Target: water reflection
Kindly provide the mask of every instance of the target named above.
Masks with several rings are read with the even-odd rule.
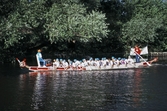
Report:
[[[73,110],[79,111],[82,109],[87,111],[90,110],[102,111],[106,111],[111,110],[109,111],[131,110],[140,109],[145,106],[148,100],[146,96],[153,92],[155,93],[154,88],[150,89],[150,85],[148,82],[154,80],[153,76],[158,76],[154,72],[155,68],[151,69],[142,69],[137,69],[120,70],[104,71],[61,71],[39,72],[32,72],[25,74],[21,74],[19,77],[19,86],[18,91],[19,91],[18,95],[19,99],[16,101],[20,104],[16,107],[21,107],[25,106],[25,105],[33,110],[47,110],[51,111],[58,110],[70,111]],[[159,86],[153,85],[157,87]]]
[[[23,86],[28,83],[23,83],[23,81],[27,81],[31,83],[29,84],[34,84],[32,92],[32,95],[28,95],[32,98],[31,106],[33,110],[37,110],[41,108],[43,108],[49,105],[51,109],[64,110],[69,110],[71,109],[76,110],[82,108],[90,109],[93,108],[102,109],[106,109],[110,108],[113,109],[117,109],[118,104],[127,104],[129,100],[130,102],[132,97],[132,95],[128,92],[133,92],[132,90],[134,78],[133,79],[135,70],[115,70],[113,71],[84,71],[86,72],[78,71],[73,71],[43,72],[32,72],[27,75],[28,74],[20,75],[20,81],[22,81],[20,85],[22,88]],[[134,94],[136,99],[137,95]],[[137,86],[136,86],[135,90],[137,90]],[[135,85],[138,85],[137,82]]]
[[[43,101],[45,94],[44,96],[45,90],[46,85],[45,87],[46,84],[44,83],[48,82],[46,80],[46,74],[44,73],[45,74],[37,73],[36,76],[36,80],[34,84],[33,93],[32,98],[32,102],[31,106],[33,107],[33,110],[37,110],[44,105],[41,103],[44,101],[44,99]]]
[[[136,108],[140,106],[140,102],[142,91],[142,87],[141,89],[142,85],[141,83],[142,79],[141,77],[142,69],[136,69],[135,71],[134,78],[134,82],[133,95],[134,107]]]
[[[67,71],[35,72],[20,74],[18,74],[19,70],[10,70],[7,66],[5,70],[1,70],[0,75],[0,94],[1,98],[0,107],[0,111],[57,111],[61,110],[66,111],[72,111],[70,110],[79,111],[83,110],[86,111],[120,111],[124,110],[131,111],[161,111],[159,110],[166,111],[167,109],[166,105],[167,95],[167,89],[166,91],[167,83],[166,79],[167,77],[166,71],[167,72],[166,64],[157,64],[148,68],[122,70],[102,71]]]

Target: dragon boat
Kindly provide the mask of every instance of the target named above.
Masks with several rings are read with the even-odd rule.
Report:
[[[91,65],[89,64],[85,66],[69,66],[71,65],[64,67],[66,66],[56,66],[52,63],[45,64],[47,65],[45,66],[41,66],[38,60],[37,59],[38,66],[32,66],[26,65],[26,61],[25,59],[22,61],[20,61],[17,57],[16,59],[19,63],[20,68],[23,69],[29,69],[27,70],[35,72],[38,71],[88,71],[86,70],[90,71],[94,71],[107,70],[112,70],[127,69],[137,68],[144,67],[150,67],[154,61],[155,62],[156,62],[158,58],[155,58],[149,61],[143,61],[139,63],[131,63],[121,64],[105,65],[99,66],[95,65]]]
[[[131,48],[130,52],[130,56],[126,59],[117,61],[117,63],[115,63],[116,61],[112,59],[111,60],[109,59],[105,60],[108,62],[105,62],[102,60],[96,60],[95,58],[95,61],[92,58],[90,63],[90,61],[85,59],[85,60],[80,63],[78,62],[80,61],[75,61],[72,63],[77,62],[79,63],[72,65],[69,60],[66,65],[60,64],[62,65],[57,65],[55,62],[57,61],[52,62],[51,59],[45,59],[46,63],[47,63],[46,66],[41,65],[40,60],[39,62],[38,58],[36,54],[37,64],[37,66],[30,66],[26,64],[26,59],[23,59],[23,61],[20,61],[17,57],[16,59],[19,63],[19,67],[20,65],[21,69],[29,69],[27,70],[35,72],[38,71],[84,71],[88,70],[90,71],[94,70],[98,71],[103,70],[112,70],[127,69],[134,68],[147,67],[151,66],[154,61],[155,63],[158,59],[158,57],[156,57],[153,59],[149,61],[144,60],[144,59],[141,55],[149,54],[148,53],[148,48],[147,46],[143,48],[142,49],[141,53],[142,54],[138,55],[142,60],[141,62],[137,63],[134,62],[134,60],[132,60],[131,56],[135,56],[137,54],[134,50],[134,48]],[[58,59],[58,62],[62,62],[64,61],[59,61]],[[99,63],[96,62],[99,61]],[[101,61],[102,61],[104,62],[102,63]],[[93,60],[93,62],[91,61]],[[83,63],[84,61],[84,65]]]

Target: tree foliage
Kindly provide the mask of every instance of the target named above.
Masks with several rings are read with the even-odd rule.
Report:
[[[98,12],[92,11],[91,13],[87,13],[86,10],[83,5],[80,5],[72,3],[70,4],[53,4],[49,12],[46,14],[47,22],[45,25],[46,30],[49,34],[49,40],[52,42],[63,41],[74,40],[72,39],[77,40],[85,42],[95,39],[95,40],[100,41],[102,37],[107,37],[108,29],[107,30],[107,25],[105,22],[105,15],[100,12]]]
[[[121,40],[126,44],[125,46],[127,49],[127,45],[130,49],[130,46],[134,46],[135,44],[146,45],[151,45],[157,42],[159,33],[158,30],[165,26],[163,25],[164,19],[162,18],[166,17],[166,14],[164,15],[166,9],[165,4],[163,1],[159,0],[150,1],[146,0],[142,0],[130,1],[127,0],[124,5],[129,4],[127,5],[132,4],[133,6],[133,15],[130,20],[129,20],[125,23],[122,26],[122,36]]]
[[[94,53],[117,52],[123,52],[128,51],[129,53],[129,48],[134,46],[136,44],[143,46],[147,45],[152,46],[152,51],[167,51],[167,5],[166,1],[162,0],[21,0],[15,1],[7,0],[3,0],[0,4],[0,42],[1,46],[0,48],[0,52],[1,61],[5,60],[5,58],[10,58],[26,54],[26,52],[31,51],[36,51],[37,48],[41,48],[43,47],[49,50],[55,50],[61,53],[65,51],[70,52],[69,49],[73,52],[85,53],[90,52]]]
[[[0,41],[3,45],[2,50],[6,49],[7,50],[11,49],[14,50],[19,50],[18,53],[22,53],[27,50],[49,45],[48,43],[55,43],[65,41],[77,40],[82,42],[86,42],[94,40],[100,41],[103,37],[107,37],[107,34],[109,31],[105,22],[105,15],[98,11],[94,10],[90,11],[92,12],[87,13],[87,9],[83,4],[79,4],[79,1],[70,0],[68,1],[64,0],[58,1],[47,0],[49,1],[42,0],[38,1],[33,0],[29,0],[29,2],[25,0],[20,0],[20,2],[13,12],[6,16],[1,19],[0,26],[0,34],[1,38]]]

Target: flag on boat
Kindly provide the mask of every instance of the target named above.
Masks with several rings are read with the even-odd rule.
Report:
[[[140,55],[144,55],[148,54],[148,46],[144,46],[146,47],[141,48],[140,47],[141,51]],[[136,55],[133,47],[132,49],[131,47],[130,54],[132,56]]]

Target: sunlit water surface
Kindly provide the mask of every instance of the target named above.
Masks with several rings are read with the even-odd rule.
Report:
[[[0,73],[0,111],[167,111],[167,65],[163,64],[164,65],[154,65],[149,68],[145,68],[122,70],[100,71],[62,71],[40,72],[22,73],[18,68],[12,68],[4,66]]]

